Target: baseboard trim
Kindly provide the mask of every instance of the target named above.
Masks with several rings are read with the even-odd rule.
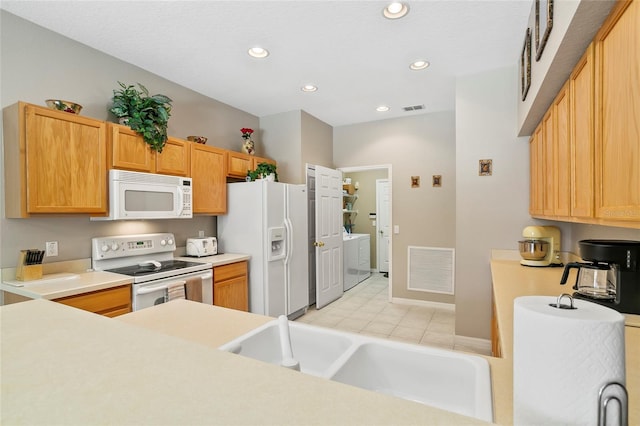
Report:
[[[430,307],[447,310],[455,313],[455,304],[446,303],[420,300],[400,298],[391,298],[391,302],[394,303],[406,305],[420,306],[425,307]]]
[[[482,351],[487,351],[490,353],[492,349],[491,341],[486,339],[468,337],[466,336],[460,336],[456,335],[454,338],[455,345],[459,345],[464,346]]]

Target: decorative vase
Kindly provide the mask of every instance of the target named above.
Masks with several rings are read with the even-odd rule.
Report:
[[[124,125],[128,125],[128,124],[130,117],[126,116],[122,117],[119,117],[119,124]]]
[[[246,154],[253,155],[255,154],[255,150],[254,143],[251,138],[246,138],[242,146],[243,150]]]

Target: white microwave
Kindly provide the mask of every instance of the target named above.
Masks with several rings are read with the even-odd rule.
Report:
[[[187,177],[125,171],[112,169],[109,173],[109,217],[92,217],[91,220],[124,220],[192,218],[192,179]]]

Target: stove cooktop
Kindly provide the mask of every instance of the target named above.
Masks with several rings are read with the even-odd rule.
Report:
[[[202,263],[177,260],[159,261],[160,266],[159,268],[152,263],[144,263],[111,269],[107,269],[106,271],[136,277],[146,276],[171,271],[181,272],[179,270],[192,267],[197,267],[202,266]]]

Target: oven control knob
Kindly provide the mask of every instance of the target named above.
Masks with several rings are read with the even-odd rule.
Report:
[[[163,238],[160,242],[161,247],[162,246],[165,246],[167,243],[168,242],[164,239]]]
[[[119,247],[119,244],[115,242],[113,244],[112,242],[111,248],[113,251],[117,251]]]
[[[170,237],[167,241],[167,244],[171,246],[175,243],[174,242]]]
[[[101,250],[102,252],[106,252],[109,251],[110,247],[106,243],[101,246]]]

